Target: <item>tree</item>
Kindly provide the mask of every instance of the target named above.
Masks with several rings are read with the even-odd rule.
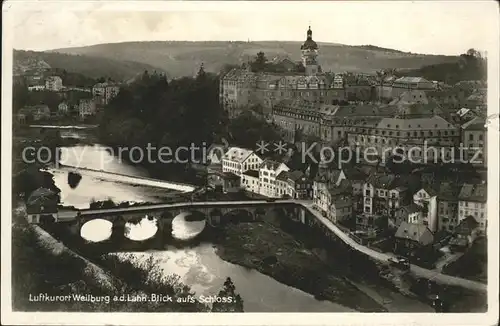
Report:
[[[23,80],[21,83],[14,83],[13,88],[13,113],[15,113],[16,112],[27,104],[29,97],[29,92],[26,85]]]
[[[219,292],[218,296],[221,300],[221,302],[214,302],[212,306],[212,312],[244,312],[243,307],[243,300],[240,295],[235,292],[235,286],[230,277],[227,277],[226,282],[225,280],[223,289]]]
[[[258,51],[256,58],[255,63],[260,65],[264,65],[267,61],[267,59],[264,52],[260,51],[259,53]]]
[[[206,77],[206,73],[205,72],[203,62],[200,66],[199,71],[197,73],[196,79],[199,80],[200,80]]]
[[[260,51],[261,52],[258,52],[256,57],[255,60],[251,64],[252,71],[256,72],[260,72],[265,70],[267,61],[268,61],[266,57],[264,52]]]

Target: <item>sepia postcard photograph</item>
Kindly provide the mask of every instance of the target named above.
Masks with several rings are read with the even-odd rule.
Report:
[[[2,12],[2,269],[1,288],[2,324],[135,325],[498,325],[499,173],[499,4],[489,1],[5,1]]]

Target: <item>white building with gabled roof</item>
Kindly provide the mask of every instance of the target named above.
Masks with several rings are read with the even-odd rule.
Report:
[[[227,151],[222,158],[222,172],[231,172],[239,176],[244,172],[248,170],[257,170],[262,162],[262,160],[253,150],[237,147],[230,147]]]
[[[260,164],[259,174],[260,188],[260,194],[269,197],[273,197],[277,198],[281,197],[278,190],[279,190],[276,179],[279,174],[284,171],[290,171],[289,167],[283,163],[268,159],[267,159]]]

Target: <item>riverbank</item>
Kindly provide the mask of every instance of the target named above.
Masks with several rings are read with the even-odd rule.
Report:
[[[52,311],[109,312],[193,312],[210,311],[210,307],[198,302],[182,301],[193,293],[190,288],[175,278],[163,276],[154,261],[146,261],[138,266],[132,262],[120,260],[111,255],[97,255],[93,257],[84,257],[70,249],[39,226],[29,225],[24,218],[25,212],[22,206],[13,211],[12,244],[13,249],[12,272],[12,303],[14,311]],[[173,302],[151,301],[152,295],[160,293],[173,297]],[[139,298],[149,298],[145,301],[135,300]],[[60,299],[50,300],[56,297]]]
[[[383,312],[388,310],[349,283],[320,257],[322,254],[309,249],[285,232],[270,224],[261,222],[254,223],[242,223],[226,225],[217,241],[217,254],[223,259],[229,262],[257,270],[262,273],[272,277],[280,282],[314,295],[317,299],[328,300],[362,312]]]

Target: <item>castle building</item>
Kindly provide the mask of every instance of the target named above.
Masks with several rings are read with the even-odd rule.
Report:
[[[244,68],[234,68],[223,76],[220,80],[220,92],[219,96],[221,104],[231,118],[235,117],[245,110],[254,105],[260,105],[266,115],[270,115],[274,106],[284,100],[301,99],[316,103],[335,104],[346,99],[346,92],[345,75],[337,73],[323,73],[318,59],[318,45],[312,38],[312,31],[309,27],[306,39],[300,48],[301,52],[301,62],[296,64],[298,66],[302,65],[304,69],[297,68],[293,70],[288,62],[288,68],[281,72],[251,71],[251,64]],[[356,83],[360,80],[354,80],[348,87],[353,90],[359,88]],[[368,90],[364,93],[370,94],[371,85],[362,85],[363,90]]]

